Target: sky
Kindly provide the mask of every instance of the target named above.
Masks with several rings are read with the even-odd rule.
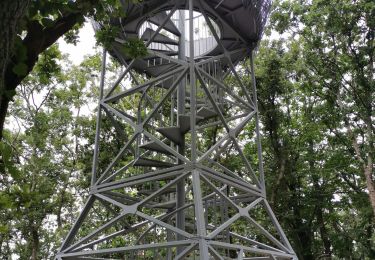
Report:
[[[64,41],[62,37],[58,40],[59,47],[61,52],[65,54],[68,54],[70,59],[75,65],[79,65],[83,60],[85,55],[90,55],[95,54],[95,39],[94,34],[95,34],[92,26],[90,22],[87,21],[84,25],[84,27],[80,30],[79,35],[79,41],[76,45],[72,44],[69,44]]]

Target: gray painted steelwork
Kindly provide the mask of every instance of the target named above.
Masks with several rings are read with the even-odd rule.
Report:
[[[106,75],[106,51],[104,51],[90,196],[62,245],[55,259],[272,259],[298,259],[266,199],[253,58],[254,49],[261,37],[270,5],[270,1],[226,0],[145,0],[138,3],[122,1],[127,18],[112,19],[112,24],[122,29],[109,51],[125,68],[108,90],[104,89]],[[145,57],[130,59],[122,45],[132,37],[143,39],[150,53]],[[250,59],[250,66],[238,63],[246,58]],[[114,140],[109,131],[117,136]]]

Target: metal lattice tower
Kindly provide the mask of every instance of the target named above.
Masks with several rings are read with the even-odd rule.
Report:
[[[106,51],[103,55],[103,65],[90,195],[79,216],[60,248],[57,259],[276,259],[297,259],[294,252],[266,199],[253,58],[253,51],[261,37],[271,1],[263,0],[145,0],[138,3],[121,1],[128,17],[120,19],[112,19],[112,25],[122,29],[109,51],[125,68],[108,90],[104,90],[106,67]],[[146,57],[131,59],[123,45],[133,38],[141,38],[149,50]],[[246,58],[250,58],[250,66],[236,66]]]

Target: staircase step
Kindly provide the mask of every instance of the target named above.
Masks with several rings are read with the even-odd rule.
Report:
[[[207,105],[204,103],[198,104],[200,103],[196,104],[197,109],[198,108],[201,108]],[[191,107],[190,104],[187,104],[185,107],[188,109],[192,108]]]
[[[159,161],[158,160],[154,160],[146,158],[144,158],[140,157],[135,161],[134,166],[152,167],[166,168],[175,166],[176,165],[171,163]]]
[[[183,140],[183,138],[181,132],[180,127],[174,126],[172,127],[166,127],[158,128],[157,131],[170,140],[176,144],[182,144]]]
[[[207,105],[209,105],[205,102],[206,103],[197,103],[197,108],[199,108],[199,109],[203,107],[205,107],[206,109],[213,110],[211,111],[215,113],[217,112],[212,109],[214,108],[208,108]],[[228,105],[227,103],[216,103],[219,108],[221,109],[225,106],[229,106]],[[188,105],[187,103],[186,108],[190,108],[191,107],[189,103]]]
[[[179,121],[180,129],[181,133],[185,134],[186,133],[191,129],[191,124],[190,115],[188,114],[186,115],[179,115]],[[197,115],[196,118],[196,123],[197,123],[204,118],[202,117]]]
[[[152,194],[153,193],[157,191],[157,189],[153,189],[149,190],[144,189],[142,190],[138,190],[137,192],[138,194],[147,195],[147,196]],[[176,188],[170,188],[165,190],[159,195],[162,195],[174,193],[176,192]]]
[[[154,49],[153,51],[161,53],[168,56],[177,56],[178,54],[178,52],[177,51],[161,50]],[[160,59],[161,59],[160,57],[153,54],[150,54],[142,58],[145,60],[149,60],[158,59],[160,64]]]
[[[140,148],[145,149],[152,151],[159,152],[168,155],[172,154],[171,153],[163,147],[157,143],[153,141],[152,141],[150,142],[149,142],[139,146]]]
[[[163,21],[167,18],[167,13],[165,12],[161,12],[157,14],[152,16],[149,20],[152,23],[159,26],[162,25]],[[176,36],[180,36],[181,34],[180,32],[171,19],[169,19],[162,29],[164,29],[176,35]]]
[[[204,99],[199,98],[197,99],[196,100],[196,104],[206,104],[206,100]],[[188,93],[186,93],[186,100],[190,102],[190,94]]]
[[[155,63],[155,65],[153,60],[150,60],[150,61],[147,66],[146,69],[155,69],[160,67],[161,68],[171,66],[173,65],[174,67],[175,64],[164,59],[160,60],[162,59],[157,59],[156,58]]]
[[[155,84],[154,86],[160,88],[168,89],[173,85],[174,81],[174,79],[173,78],[169,78],[161,82]]]
[[[198,115],[204,118],[204,119],[208,119],[214,117],[218,115],[217,112],[206,107],[203,107],[198,110],[197,115]]]
[[[156,77],[164,73],[172,70],[179,66],[174,63],[166,63],[168,64],[163,64],[155,66],[152,66],[148,67],[147,64],[144,68],[145,72],[155,77]]]
[[[150,207],[157,208],[170,209],[175,207],[176,205],[176,200],[172,200],[170,201],[162,202],[160,203],[154,204]]]
[[[216,229],[214,226],[208,225],[206,227],[207,230],[212,231]]]
[[[154,38],[152,42],[156,42],[158,43],[174,45],[178,46],[179,42],[166,36],[162,34],[158,33]],[[147,28],[143,34],[141,38],[142,40],[149,41],[155,32],[153,29],[149,28]]]
[[[189,229],[195,230],[196,229],[196,225],[191,223],[186,223],[185,226],[187,228],[191,228]]]

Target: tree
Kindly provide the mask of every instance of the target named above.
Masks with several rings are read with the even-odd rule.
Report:
[[[302,4],[298,1],[282,1],[277,7],[273,22],[276,29],[280,32],[288,31],[294,36],[298,34],[302,39],[300,43],[304,45],[303,53],[308,69],[307,77],[315,81],[311,86],[311,91],[320,97],[326,104],[326,108],[333,113],[325,123],[337,137],[336,141],[340,142],[347,147],[347,153],[356,158],[356,165],[362,169],[362,176],[365,180],[370,201],[375,215],[375,200],[374,165],[375,147],[374,143],[375,137],[374,117],[375,83],[373,75],[375,74],[374,63],[375,48],[374,44],[375,34],[375,23],[373,18],[375,14],[375,5],[373,1],[365,0],[358,1],[344,0],[329,1],[317,0],[307,4]]]
[[[300,259],[375,259],[375,225],[371,193],[374,177],[373,161],[374,157],[374,33],[374,5],[372,1],[326,0],[305,1],[275,1],[269,28],[283,34],[283,40],[266,40],[261,43],[256,57],[256,73],[261,114],[261,127],[267,187],[267,196]],[[23,124],[19,133],[16,128],[9,129],[0,145],[1,158],[0,173],[0,255],[16,254],[25,258],[29,257],[46,259],[50,258],[63,237],[90,185],[89,174],[91,170],[92,146],[94,139],[94,116],[81,114],[83,104],[89,99],[96,103],[97,80],[90,77],[99,70],[99,58],[95,56],[86,60],[78,67],[63,70],[66,61],[54,46],[41,53],[32,72],[22,82],[10,114]],[[105,114],[103,123],[100,160],[109,162],[121,147],[130,129],[124,125],[111,129]],[[237,155],[229,152],[222,155],[222,163],[232,170],[241,166]],[[247,144],[244,152],[251,162],[257,163],[252,157],[256,148],[250,137],[243,137],[242,142]],[[207,140],[199,144],[202,150],[211,145],[217,134],[217,128],[206,132]],[[246,61],[238,66],[240,75],[250,88],[251,84]],[[94,223],[109,212],[94,213]],[[132,106],[128,104],[119,104],[131,111]],[[39,96],[37,103],[33,104],[32,97]],[[129,158],[124,158],[119,164],[125,164]],[[28,6],[36,5],[35,1]]]
[[[362,188],[364,181],[352,176],[361,176],[361,170],[355,167],[356,159],[347,151],[347,147],[337,140],[327,122],[332,114],[332,109],[327,109],[325,101],[311,89],[316,85],[316,79],[305,64],[304,47],[298,39],[270,41],[264,40],[261,45],[256,59],[258,94],[262,126],[265,169],[268,191],[268,198],[287,233],[300,259],[313,259],[335,257],[343,258],[349,255],[355,257],[372,258],[375,253],[372,237],[374,237],[374,225],[366,191]],[[248,79],[248,74],[243,73],[244,80]],[[246,153],[251,156],[251,149]]]
[[[16,92],[17,87],[33,69],[40,55],[60,38],[65,35],[66,39],[72,42],[77,41],[77,31],[82,25],[88,16],[93,17],[104,24],[108,21],[109,17],[105,14],[104,10],[109,4],[113,10],[113,15],[124,15],[121,8],[119,1],[109,0],[104,1],[92,0],[83,0],[71,1],[67,0],[57,1],[50,1],[46,0],[38,1],[23,1],[19,0],[15,1],[5,0],[0,3],[0,23],[2,26],[0,33],[0,73],[0,140],[2,137],[4,122],[9,104]]]
[[[92,154],[87,151],[94,139],[95,118],[82,112],[86,105],[93,102],[92,98],[97,96],[95,90],[98,83],[98,78],[92,75],[99,75],[100,59],[96,56],[86,59],[79,67],[73,66],[66,70],[62,67],[69,63],[59,52],[57,46],[53,45],[43,53],[31,74],[21,83],[18,96],[11,108],[15,131],[6,131],[2,145],[2,154],[8,154],[4,161],[0,183],[0,216],[1,220],[0,233],[0,251],[3,256],[17,255],[22,259],[52,259],[66,230],[66,222],[72,222],[78,206],[75,202],[78,197],[84,196],[87,186],[89,174],[84,170],[89,168],[91,164],[91,157],[88,161],[86,155]]]

